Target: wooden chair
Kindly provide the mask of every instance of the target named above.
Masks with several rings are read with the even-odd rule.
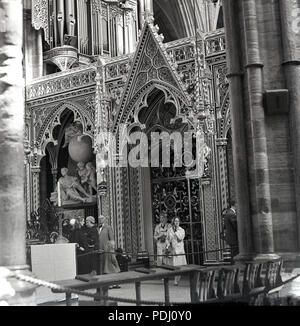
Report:
[[[239,285],[239,281],[241,266],[237,265],[234,265],[234,266],[222,268],[219,272],[218,282],[218,286],[217,297],[220,299],[232,300],[235,301],[235,299],[240,298],[242,293]]]
[[[209,300],[217,298],[217,279],[218,273],[220,268],[208,268],[203,270],[199,271],[198,278],[198,290],[199,288],[198,294],[199,302],[205,302]]]

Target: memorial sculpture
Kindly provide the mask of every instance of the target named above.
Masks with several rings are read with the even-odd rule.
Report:
[[[78,166],[77,172],[79,176],[81,184],[85,190],[90,194],[88,195],[93,195],[93,191],[94,189],[97,193],[97,183],[96,170],[92,162],[87,162],[89,163],[84,164],[84,162],[80,162],[77,164],[77,168]]]
[[[89,173],[84,162],[79,162],[77,165],[77,172],[80,179],[81,184],[85,190],[86,191],[88,191],[88,173]]]
[[[86,168],[88,172],[87,177],[87,181],[89,188],[89,194],[92,195],[93,193],[93,191],[94,189],[96,193],[97,191],[97,183],[96,170],[92,162],[88,162],[86,165]]]
[[[59,179],[57,187],[58,199],[58,206],[77,203],[90,203],[96,201],[95,197],[86,192],[86,191],[79,181],[77,177],[75,177],[68,175],[68,168],[62,168],[61,171],[62,177]]]

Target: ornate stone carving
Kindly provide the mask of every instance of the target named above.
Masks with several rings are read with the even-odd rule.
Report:
[[[49,5],[48,0],[32,0],[32,26],[37,30],[41,29],[41,27],[44,31],[46,43],[50,44],[49,25]]]
[[[61,204],[64,205],[81,202],[85,203],[90,202],[96,201],[96,198],[90,193],[85,190],[83,186],[79,181],[78,178],[74,177],[68,175],[68,168],[62,168],[61,171],[62,176],[59,180],[57,187],[59,187],[57,195],[60,196]],[[91,171],[87,171],[87,183],[91,175]]]
[[[92,140],[94,140],[94,131],[95,127],[93,117],[88,110],[80,106],[75,103],[69,102],[63,102],[56,106],[39,108],[33,112],[34,116],[33,120],[35,144],[34,143],[35,150],[39,152],[42,156],[45,155],[45,149],[48,143],[52,142],[55,143],[55,141],[53,138],[53,130],[55,126],[60,125],[60,116],[66,108],[74,112],[74,122],[80,122],[83,126],[83,134],[91,137]]]
[[[162,37],[157,33],[158,29],[157,27],[146,23],[144,27],[130,72],[128,76],[127,80],[117,113],[114,122],[115,127],[121,122],[125,122],[129,112],[136,101],[144,96],[151,87],[151,83],[156,85],[160,84],[164,85],[164,89],[172,89],[173,94],[176,93],[182,102],[184,108],[190,104],[190,96],[185,92],[185,88],[177,71],[177,65],[172,61],[168,55],[165,47],[162,42]]]
[[[206,39],[206,56],[213,56],[221,54],[219,53],[224,53],[226,49],[226,45],[225,34],[223,29],[221,29],[213,33],[209,33],[205,39]]]
[[[68,73],[62,73],[54,74],[50,76],[34,80],[32,84],[28,85],[26,88],[26,93],[27,101],[35,100],[39,98],[48,97],[52,95],[63,93],[67,91],[74,91],[75,89],[84,88],[95,84],[96,72],[94,68],[87,68],[83,69],[81,68],[68,71]]]

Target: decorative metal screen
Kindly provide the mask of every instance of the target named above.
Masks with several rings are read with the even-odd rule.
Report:
[[[159,223],[159,216],[162,211],[167,213],[169,222],[175,217],[179,217],[181,221],[181,227],[186,231],[185,244],[185,249],[188,263],[193,264],[203,264],[202,249],[202,233],[201,214],[200,189],[199,180],[188,180],[185,176],[185,169],[174,168],[151,168],[152,180],[152,192],[153,220],[154,224]]]

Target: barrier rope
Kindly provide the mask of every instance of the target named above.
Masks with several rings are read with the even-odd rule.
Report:
[[[98,301],[102,300],[109,301],[115,301],[119,302],[136,304],[137,300],[133,299],[117,297],[109,296],[105,296],[97,294],[94,294],[82,291],[61,286],[57,284],[29,276],[19,274],[14,272],[10,272],[8,277],[12,277],[21,281],[26,282],[31,284],[48,288],[58,293],[75,294],[83,296],[92,298]],[[145,305],[151,305],[164,306],[167,304],[162,301],[140,300],[138,304]],[[265,294],[272,289],[262,288],[264,289],[260,289],[254,293],[249,295],[249,298],[258,296],[262,294]],[[289,283],[299,277],[300,277],[300,274],[298,274],[285,281],[281,282],[282,283],[271,290],[273,290],[282,286]],[[200,303],[187,302],[169,302],[169,306],[176,305],[196,305]],[[203,304],[206,302],[200,302]],[[243,298],[243,295],[240,296]]]
[[[88,253],[78,254],[77,253],[77,257],[81,257],[98,253],[101,254],[108,253],[106,254],[124,255],[132,257],[136,257],[141,259],[151,257],[165,257],[170,258],[176,256],[186,256],[198,254],[204,254],[215,253],[219,252],[233,250],[231,249],[236,247],[231,247],[233,248],[215,249],[217,250],[201,251],[192,253],[174,254],[163,254],[159,255],[155,254],[150,254],[146,252],[141,252],[140,254],[136,253],[128,252],[119,252],[113,251],[97,250],[89,251]]]
[[[136,304],[137,300],[133,299],[117,297],[110,296],[106,296],[95,294],[90,293],[79,290],[69,288],[58,285],[57,284],[42,280],[29,276],[18,274],[11,272],[8,276],[34,285],[41,286],[48,288],[56,292],[70,294],[75,294],[84,296],[92,298],[97,301],[100,300],[113,301]],[[166,305],[165,302],[159,301],[144,300],[140,300],[139,303],[143,305],[155,305],[162,306]],[[170,302],[169,305],[183,305],[192,304],[191,302]]]

